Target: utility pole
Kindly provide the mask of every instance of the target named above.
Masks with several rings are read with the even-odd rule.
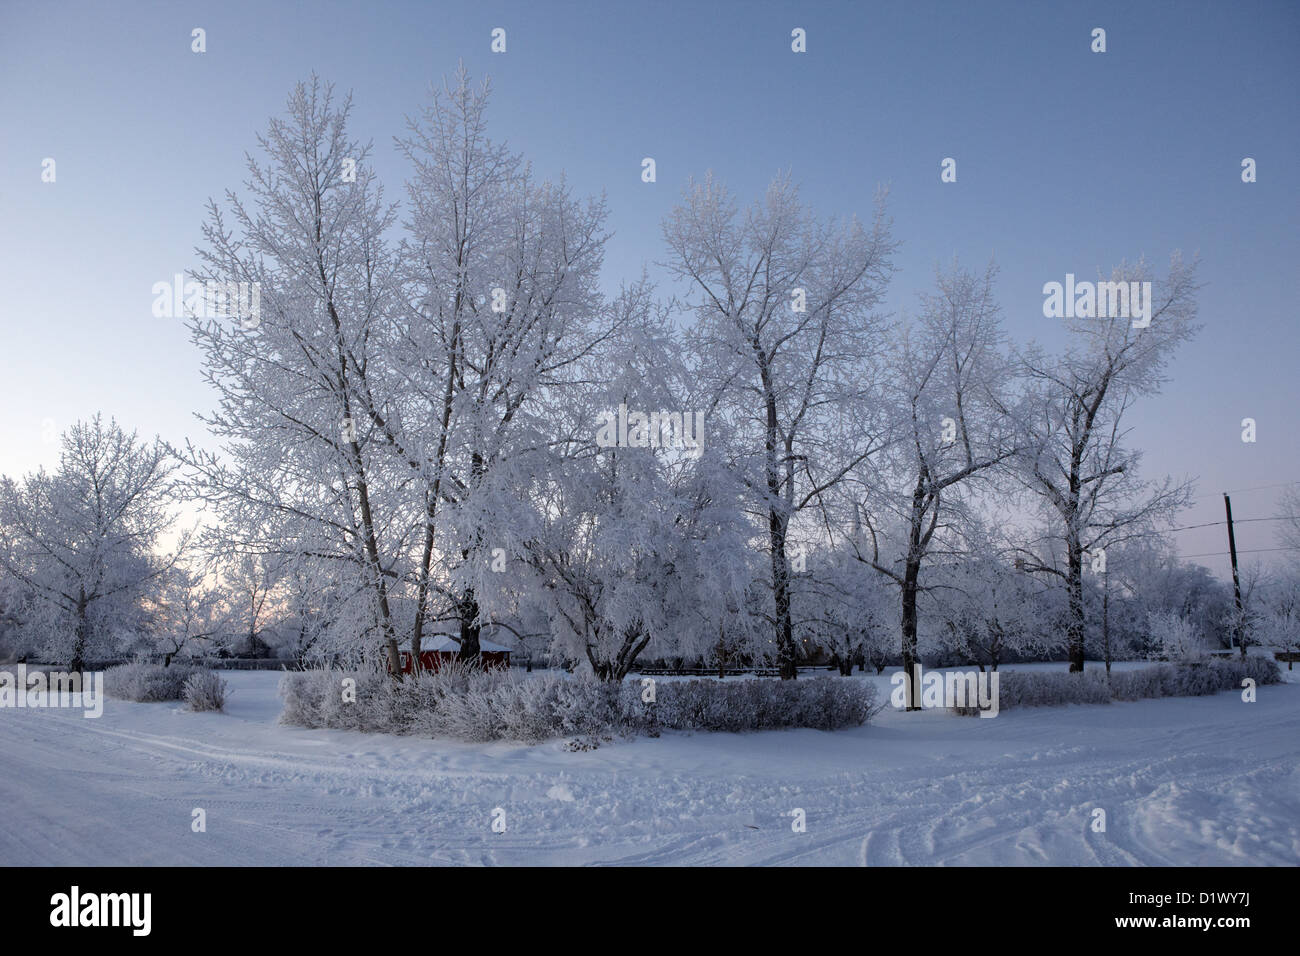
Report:
[[[1244,615],[1239,578],[1237,556],[1230,498],[1228,494],[1224,493],[1226,515],[1235,600],[1237,615],[1235,630],[1239,647],[1243,658],[1245,657],[1245,648],[1242,642],[1241,629]]]

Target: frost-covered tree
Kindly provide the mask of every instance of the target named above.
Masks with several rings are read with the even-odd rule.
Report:
[[[1224,602],[1222,623],[1230,641],[1236,644],[1242,658],[1246,658],[1248,647],[1260,645],[1264,624],[1266,598],[1272,582],[1260,563],[1256,562],[1242,567],[1238,579],[1239,602],[1235,593],[1233,600]]]
[[[1158,657],[1163,660],[1184,662],[1196,660],[1204,656],[1208,649],[1201,633],[1194,623],[1184,616],[1171,612],[1152,612],[1147,619],[1153,645]]]
[[[1041,600],[1042,586],[1014,567],[1008,546],[996,547],[986,536],[963,557],[936,570],[936,578],[928,593],[933,597],[934,613],[947,631],[947,644],[967,659],[975,661],[982,671],[986,665],[994,671],[1008,658],[1040,655],[1059,647],[1059,637],[1044,616],[1044,606]]]
[[[33,611],[47,630],[48,650],[79,671],[91,650],[106,651],[146,625],[145,606],[186,545],[189,536],[182,534],[175,552],[163,553],[161,544],[174,524],[173,474],[176,466],[162,441],[146,442],[97,414],[92,420],[75,423],[63,436],[59,464],[52,474],[42,469],[21,479],[0,478],[0,557],[4,571],[20,584]]]
[[[212,583],[200,568],[178,563],[163,576],[152,621],[155,641],[164,654],[164,667],[169,666],[173,658],[217,637],[225,629],[227,612],[222,592]]]
[[[782,679],[796,678],[798,654],[791,610],[791,527],[875,450],[877,433],[871,428],[873,363],[883,328],[875,313],[891,272],[892,239],[881,192],[870,227],[856,221],[819,223],[805,207],[788,175],[777,176],[762,199],[742,213],[724,186],[711,177],[692,183],[663,226],[670,274],[689,285],[694,314],[690,343],[701,385],[706,387],[710,443],[723,449],[749,496],[749,508],[762,528],[769,567],[766,577],[771,595],[774,645]]]
[[[886,380],[886,397],[893,419],[884,475],[878,461],[853,477],[855,524],[860,513],[869,533],[848,536],[859,559],[894,583],[900,596],[901,655],[906,673],[913,674],[918,658],[918,602],[923,590],[922,570],[929,554],[958,546],[953,535],[972,519],[966,490],[1010,458],[1016,449],[1013,371],[1004,347],[999,310],[992,291],[997,269],[991,264],[981,276],[954,267],[937,275],[934,292],[923,294],[916,320],[902,323],[896,332]],[[871,515],[882,514],[896,533],[883,544]]]
[[[869,664],[880,673],[889,658],[897,653],[898,615],[892,592],[877,574],[845,550],[829,550],[819,553],[808,573],[795,575],[793,579],[793,611],[797,635],[830,653],[843,676],[849,676],[854,663]]]
[[[1293,561],[1300,561],[1300,484],[1292,484],[1283,491],[1279,498],[1278,506],[1281,519],[1276,532],[1279,544],[1284,548],[1294,552],[1289,558]]]
[[[601,680],[621,680],[649,647],[659,655],[703,656],[726,641],[728,616],[719,609],[740,608],[752,568],[745,561],[750,527],[739,508],[733,478],[715,451],[692,442],[699,436],[691,401],[692,390],[673,329],[663,313],[651,307],[645,286],[638,285],[622,294],[617,307],[627,318],[607,347],[583,364],[594,373],[580,400],[554,412],[563,441],[553,443],[552,463],[534,484],[538,530],[526,544],[541,585],[549,596],[557,651],[570,659],[584,660]],[[625,409],[630,425],[621,439],[611,422],[623,417]],[[593,378],[598,368],[618,368],[603,382]]]
[[[307,557],[285,561],[279,570],[283,605],[283,618],[281,624],[282,653],[302,664],[321,657],[321,641],[330,620],[337,616],[344,602],[341,597],[346,586],[329,573],[329,568]]]
[[[191,318],[192,337],[203,354],[204,376],[220,397],[217,410],[200,417],[221,444],[220,454],[191,448],[184,454],[192,475],[191,493],[214,508],[219,521],[210,535],[213,550],[222,554],[308,555],[330,564],[358,569],[378,643],[397,671],[397,628],[390,601],[392,582],[399,577],[409,524],[408,470],[394,466],[383,431],[368,410],[385,407],[387,398],[376,391],[387,379],[386,317],[395,309],[393,266],[383,236],[394,220],[369,164],[370,148],[347,136],[350,99],[336,107],[331,88],[314,79],[292,90],[284,117],[273,118],[259,141],[263,158],[248,158],[247,201],[228,192],[226,213],[211,202],[198,278],[206,283],[248,282],[261,291],[259,316]]]
[[[404,311],[399,321],[403,401],[391,410],[370,409],[375,422],[403,459],[417,467],[422,479],[420,545],[415,576],[414,648],[418,651],[426,620],[448,606],[458,623],[462,657],[476,656],[482,623],[481,591],[493,551],[506,548],[528,507],[517,492],[542,465],[551,430],[548,411],[569,386],[574,367],[610,336],[615,313],[604,306],[597,284],[606,238],[604,201],[576,199],[564,182],[537,182],[523,159],[487,136],[488,83],[474,87],[462,65],[455,82],[438,91],[398,144],[412,165],[406,239],[401,248]]]
[[[1175,254],[1164,280],[1152,280],[1145,262],[1114,269],[1112,283],[1151,283],[1145,326],[1127,315],[1070,320],[1072,343],[1063,355],[1051,359],[1036,348],[1027,349],[1019,362],[1032,393],[1017,474],[1045,513],[1048,527],[1042,540],[1024,551],[1025,570],[1058,578],[1068,594],[1067,639],[1070,671],[1083,671],[1085,625],[1083,576],[1085,563],[1101,551],[1152,533],[1153,528],[1187,504],[1191,484],[1167,478],[1160,482],[1145,482],[1138,475],[1141,453],[1127,446],[1127,413],[1139,398],[1157,393],[1164,381],[1166,368],[1177,347],[1194,335],[1196,312],[1195,268]]]
[[[279,612],[279,593],[281,582],[281,567],[263,554],[241,554],[230,562],[224,570],[223,584],[228,596],[227,630],[233,651],[237,656],[242,651],[255,652],[263,642],[261,633]]]
[[[1287,655],[1287,670],[1293,670],[1295,657],[1300,654],[1300,571],[1293,565],[1278,573],[1270,583],[1263,600],[1259,632],[1260,642],[1280,653]]]
[[[1170,613],[1193,622],[1206,646],[1230,646],[1232,589],[1202,566],[1182,561],[1167,541],[1159,536],[1138,538],[1107,550],[1106,573],[1094,575],[1093,593],[1087,604],[1088,615],[1094,620],[1093,635],[1101,629],[1101,622],[1095,619],[1104,612],[1112,635],[1112,656],[1126,650],[1141,651],[1149,644],[1147,620],[1149,613]],[[1107,587],[1109,591],[1109,606],[1103,608]]]

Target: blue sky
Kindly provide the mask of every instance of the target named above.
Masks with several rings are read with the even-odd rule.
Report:
[[[887,308],[905,310],[953,255],[975,268],[995,257],[1002,270],[998,292],[1012,339],[1060,345],[1060,324],[1042,316],[1042,285],[1145,255],[1160,266],[1174,248],[1202,258],[1201,335],[1177,357],[1165,394],[1138,408],[1131,441],[1145,450],[1146,473],[1197,476],[1199,500],[1182,524],[1221,519],[1223,490],[1235,490],[1235,518],[1275,515],[1278,482],[1300,480],[1297,284],[1300,259],[1300,205],[1294,167],[1300,152],[1300,5],[1288,2],[977,3],[973,2],[805,3],[19,3],[0,1],[0,311],[5,355],[0,385],[0,473],[17,474],[57,458],[49,434],[97,410],[173,441],[204,436],[191,413],[212,403],[182,323],[151,316],[151,286],[192,265],[205,200],[243,181],[243,155],[295,82],[314,72],[355,95],[354,133],[376,142],[376,164],[391,198],[398,199],[405,169],[391,142],[434,83],[463,62],[495,85],[490,127],[545,175],[565,174],[579,193],[606,191],[612,215],[605,278],[611,288],[661,257],[660,224],[688,177],[712,170],[743,198],[757,195],[778,169],[790,168],[809,202],[823,214],[869,214],[876,185],[888,182],[900,251]],[[1185,554],[1226,550],[1222,527],[1180,533]],[[1262,521],[1237,529],[1241,549],[1274,547],[1271,525]],[[1248,155],[1258,162],[1258,183],[1242,184],[1239,163]],[[1258,442],[1240,442],[1241,418],[1258,420]],[[957,159],[957,183],[940,183],[942,158]],[[790,30],[806,29],[808,53],[791,53]],[[494,27],[507,30],[507,53],[489,52]],[[1107,53],[1089,51],[1094,27],[1107,30]],[[640,182],[644,156],[656,159],[658,182]],[[190,52],[194,27],[206,29],[207,53]],[[56,183],[40,181],[45,157],[57,162]],[[1197,559],[1222,573],[1226,557]]]

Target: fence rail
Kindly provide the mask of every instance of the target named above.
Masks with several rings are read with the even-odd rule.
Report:
[[[779,676],[779,669],[769,667],[713,668],[701,667],[643,667],[634,669],[632,673],[647,676],[737,676],[745,674],[753,674],[760,677],[772,677]]]
[[[213,669],[240,670],[302,670],[304,665],[293,659],[263,658],[234,658],[186,659],[173,657],[171,664],[181,666],[199,666]],[[83,662],[83,671],[99,671],[135,662],[133,658]],[[27,661],[28,669],[55,670],[66,667],[66,664]],[[164,657],[148,658],[146,663],[159,664],[164,663]]]

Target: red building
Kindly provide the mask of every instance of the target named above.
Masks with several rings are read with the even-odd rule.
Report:
[[[437,671],[443,662],[457,658],[459,651],[459,641],[445,634],[436,634],[421,645],[420,660],[422,669]],[[480,664],[487,668],[504,668],[509,666],[511,649],[487,640],[480,639]],[[400,652],[402,673],[412,673],[411,651],[404,650]]]

